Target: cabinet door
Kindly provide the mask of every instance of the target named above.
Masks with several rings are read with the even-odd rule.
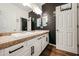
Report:
[[[0,56],[3,56],[4,54],[4,49],[2,50],[0,50]]]
[[[23,50],[25,50],[21,53],[23,53],[23,56],[31,56],[31,52],[30,45],[28,45],[28,41],[25,41],[25,46]]]
[[[42,52],[47,45],[47,41],[46,43],[47,40],[45,35],[43,35],[41,40],[42,42]]]
[[[35,41],[34,41],[30,47],[31,51],[31,56],[39,56],[41,52],[41,41],[39,40],[37,39],[39,38],[34,38],[38,40]]]
[[[42,49],[41,45],[42,47],[41,42],[41,37],[38,37],[37,40],[37,42],[35,42],[35,55],[38,56],[41,54],[42,51],[41,47]]]
[[[41,37],[36,37],[38,38],[34,38],[34,41],[33,39],[31,44],[31,41],[29,41],[30,45],[29,46],[31,50],[31,56],[39,56],[41,53],[42,52],[41,47]]]
[[[29,46],[30,56],[35,56],[37,51],[36,52],[36,47],[35,42],[30,45]]]

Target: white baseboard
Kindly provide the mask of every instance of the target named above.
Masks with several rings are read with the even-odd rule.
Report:
[[[51,45],[55,47],[57,46],[54,44],[49,43],[49,45]]]

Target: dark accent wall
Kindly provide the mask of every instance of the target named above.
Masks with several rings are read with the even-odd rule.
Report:
[[[50,32],[49,32],[49,42],[53,44],[56,44],[56,17],[54,12],[55,12],[55,8],[56,8],[56,6],[62,5],[63,3],[47,3],[42,6],[42,12],[43,12],[42,16],[44,16],[44,14],[47,14],[48,17],[48,23],[47,26],[43,28],[44,30],[49,30]],[[65,3],[64,4],[65,4]]]

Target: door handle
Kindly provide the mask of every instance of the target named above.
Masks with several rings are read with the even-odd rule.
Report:
[[[31,49],[31,55],[35,54],[34,53],[34,46],[32,46]]]

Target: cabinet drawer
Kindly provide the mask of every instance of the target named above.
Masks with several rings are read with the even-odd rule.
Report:
[[[26,49],[23,53],[23,56],[31,56],[31,48],[26,47]],[[27,50],[27,48],[28,48],[28,49]]]
[[[32,39],[28,41],[27,42],[27,46],[29,46],[35,43],[37,40],[35,37],[34,39]]]
[[[25,50],[25,43],[24,42],[19,44],[18,44],[11,47],[5,49],[5,55],[14,56],[24,55],[23,54],[23,53]]]
[[[42,51],[41,49],[41,45],[35,47],[35,52],[34,56],[39,56]]]
[[[42,52],[46,46],[46,38],[42,38]]]

